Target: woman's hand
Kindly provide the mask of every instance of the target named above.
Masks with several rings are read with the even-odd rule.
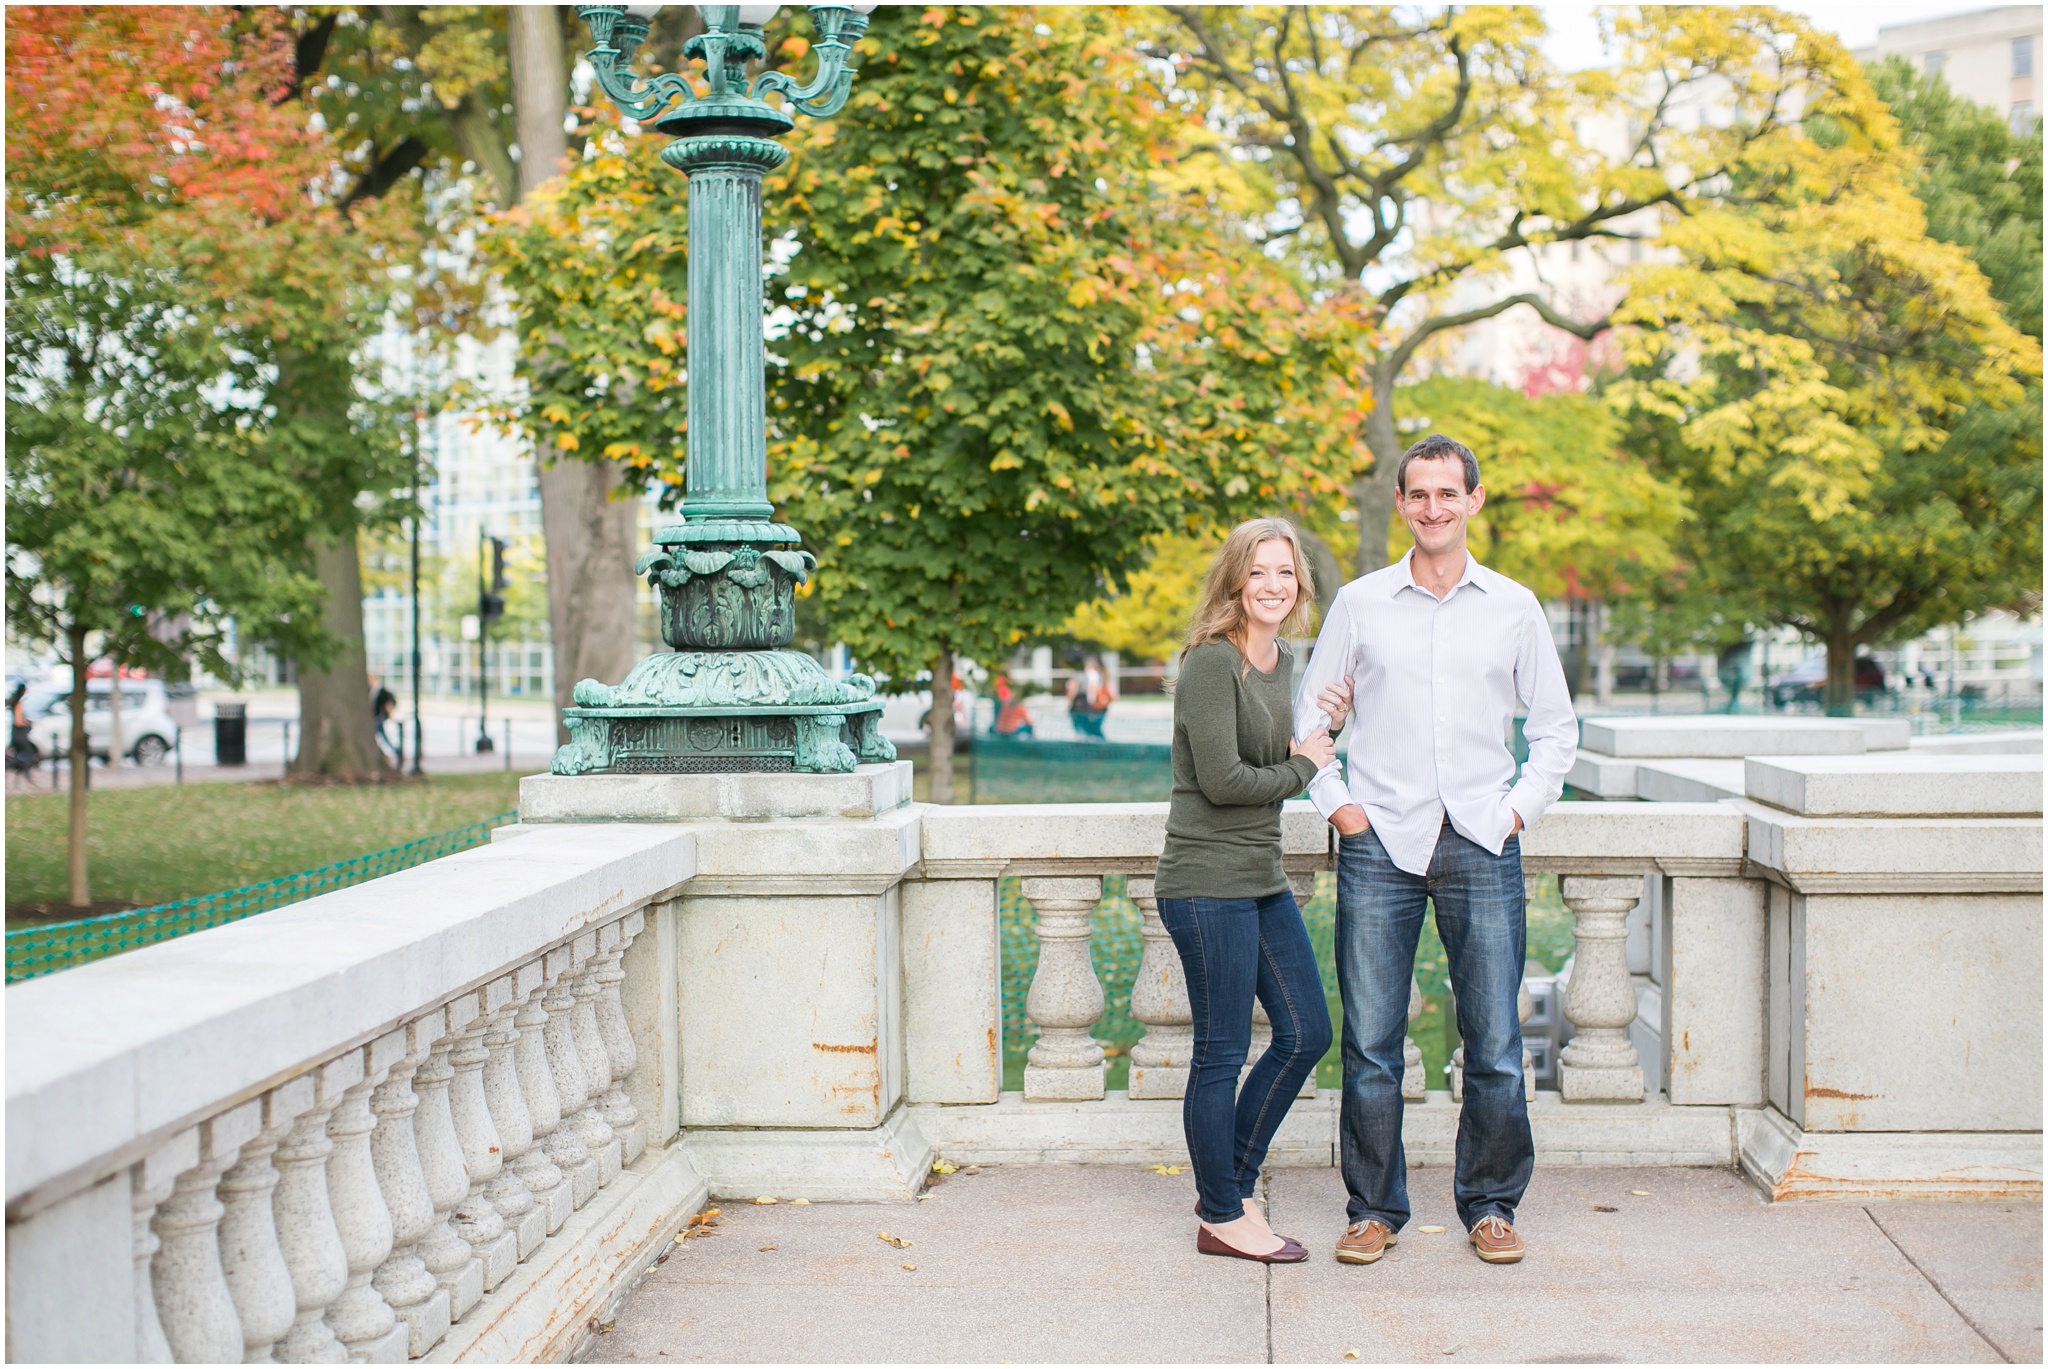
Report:
[[[1352,708],[1354,682],[1352,677],[1347,676],[1342,680],[1327,687],[1317,695],[1317,706],[1330,718],[1329,731],[1332,737],[1341,732]]]
[[[1328,730],[1318,729],[1306,738],[1294,741],[1290,747],[1290,755],[1308,756],[1320,771],[1335,761],[1335,745]]]

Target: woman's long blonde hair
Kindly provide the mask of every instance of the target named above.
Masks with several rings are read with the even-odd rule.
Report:
[[[1246,520],[1231,531],[1205,576],[1201,598],[1192,619],[1187,642],[1188,649],[1215,641],[1227,641],[1244,652],[1247,622],[1242,596],[1260,545],[1271,540],[1285,540],[1291,549],[1298,590],[1296,605],[1280,625],[1280,636],[1304,636],[1309,631],[1309,608],[1315,597],[1313,576],[1297,530],[1288,520],[1269,517]]]

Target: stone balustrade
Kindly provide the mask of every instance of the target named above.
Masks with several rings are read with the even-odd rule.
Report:
[[[515,1360],[566,1356],[705,1198],[911,1199],[936,1156],[978,1163],[1177,1162],[1192,1031],[1185,987],[1150,884],[1164,835],[1165,804],[931,807],[910,802],[907,764],[846,775],[530,777],[519,824],[490,846],[276,912],[13,987],[8,1007],[8,1350],[14,1360]],[[1525,870],[1557,878],[1577,938],[1561,1002],[1575,1033],[1530,1109],[1540,1164],[1737,1164],[1774,1198],[2029,1194],[2040,1191],[2040,807],[1997,756],[1991,783],[1972,785],[1967,756],[1915,764],[1915,781],[1867,799],[1869,756],[1747,759],[1757,796],[1711,803],[1560,803],[1522,837]],[[1109,1090],[1090,932],[1107,876],[1123,876],[1142,920],[1128,1089]],[[1006,1093],[999,880],[1019,879],[1039,952],[1024,1005],[1034,1033],[1020,1091]],[[1410,1161],[1450,1163],[1459,1112],[1449,1090],[1429,1088],[1411,1040],[1403,1082]],[[1334,1164],[1339,1097],[1308,1086],[1273,1142],[1272,1165]],[[1330,830],[1304,803],[1283,813],[1284,860],[1300,896],[1334,863]],[[1924,791],[1948,809],[1935,816],[1896,811]]]
[[[641,1160],[650,1132],[633,1095],[659,1100],[659,1082],[644,1079],[623,989],[658,1003],[662,967],[636,945],[694,870],[692,837],[669,829],[612,825],[601,829],[522,829],[505,841],[274,913],[14,987],[8,992],[8,1351],[15,1360],[397,1362],[419,1357],[534,1358],[567,1353],[582,1333],[559,1317],[562,1297],[602,1303],[646,1251],[667,1240],[705,1188],[682,1151]],[[96,1315],[114,1289],[133,1318]]]

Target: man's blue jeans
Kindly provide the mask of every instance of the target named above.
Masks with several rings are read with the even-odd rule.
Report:
[[[1252,1196],[1270,1142],[1306,1077],[1329,1048],[1333,1033],[1313,948],[1291,891],[1258,898],[1159,898],[1157,907],[1184,966],[1191,1009],[1194,1051],[1183,1107],[1184,1128],[1197,1184],[1201,1220],[1212,1223],[1230,1222],[1243,1215],[1242,1199]],[[1253,996],[1265,1006],[1273,1030],[1270,1045],[1239,1089],[1238,1078],[1249,1051]]]
[[[1433,900],[1440,939],[1445,947],[1465,1055],[1463,1101],[1456,1146],[1454,1192],[1458,1215],[1468,1230],[1489,1215],[1512,1219],[1532,1174],[1534,1153],[1524,1093],[1518,997],[1525,954],[1525,896],[1518,837],[1511,837],[1498,858],[1445,825],[1424,878],[1397,869],[1375,831],[1342,838],[1339,852],[1336,954],[1343,1013],[1340,1155],[1351,1223],[1377,1219],[1398,1232],[1409,1218],[1401,1088],[1410,980],[1426,901]]]

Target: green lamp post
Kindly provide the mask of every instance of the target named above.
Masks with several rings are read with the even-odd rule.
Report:
[[[843,107],[853,79],[852,46],[865,31],[871,5],[811,5],[818,69],[807,85],[778,70],[747,77],[747,62],[767,53],[761,30],[778,6],[703,6],[705,31],[683,48],[702,68],[640,80],[628,68],[660,5],[577,6],[596,42],[588,55],[601,86],[624,114],[673,138],[661,158],[689,178],[689,283],[687,485],[680,521],[660,529],[635,568],[660,595],[662,636],[672,650],[641,660],[618,685],[581,680],[563,716],[570,738],[554,755],[554,774],[756,771],[845,772],[864,761],[893,761],[896,752],[880,731],[881,703],[866,675],[836,681],[806,654],[785,649],[794,636],[794,593],[816,567],[795,529],[774,521],[766,490],[761,197],[762,177],[788,159],[777,138],[794,127],[794,113],[826,117]]]

